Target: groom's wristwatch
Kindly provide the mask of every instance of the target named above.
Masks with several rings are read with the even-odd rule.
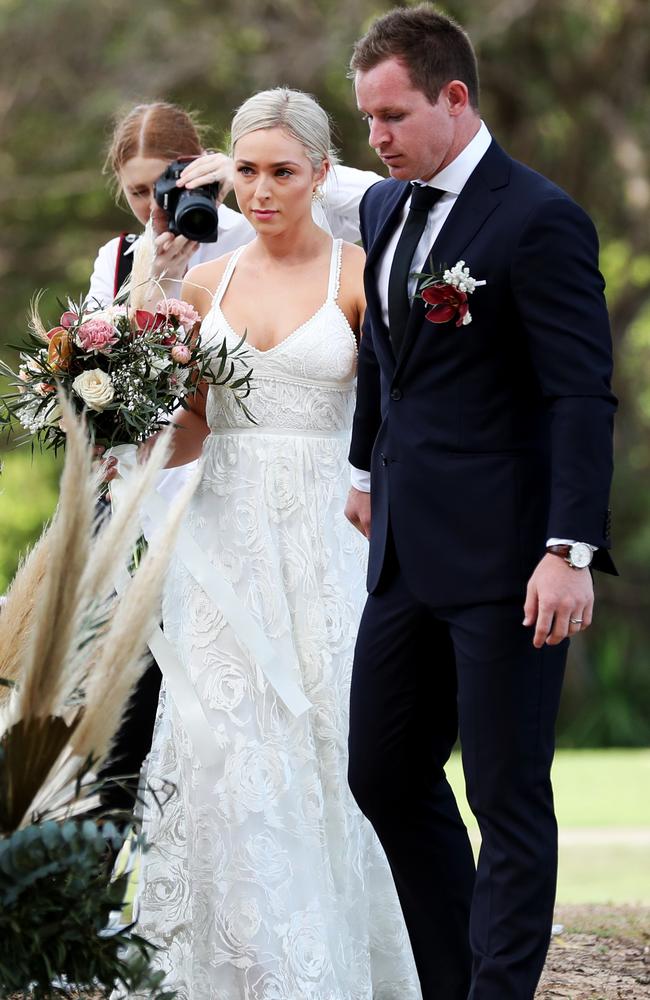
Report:
[[[558,556],[564,559],[572,569],[583,569],[587,567],[591,564],[593,557],[593,549],[589,544],[581,542],[575,542],[571,544],[555,544],[547,546],[547,552]]]

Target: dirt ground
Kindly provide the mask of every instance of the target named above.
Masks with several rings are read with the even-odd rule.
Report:
[[[557,909],[555,919],[565,929],[553,937],[544,973],[535,1000],[650,1000],[650,907],[564,906]],[[92,1000],[88,993],[73,995]]]
[[[566,906],[557,908],[555,921],[565,927],[561,934],[554,935],[536,1000],[645,1000],[650,997],[650,908],[591,906]]]

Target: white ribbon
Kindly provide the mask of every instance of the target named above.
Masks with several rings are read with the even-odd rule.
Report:
[[[239,598],[226,578],[217,571],[185,525],[181,525],[178,533],[175,554],[195,580],[221,612],[233,630],[238,641],[250,654],[291,713],[298,718],[312,706],[296,680],[297,668],[291,671],[287,664],[274,649],[259,624]],[[216,760],[217,744],[197,694],[175,651],[158,627],[149,640],[149,647],[160,667],[184,725],[203,763]],[[111,449],[105,456],[117,458],[119,478],[113,481],[111,488],[113,502],[119,504],[122,491],[137,462],[137,448],[132,445],[120,445]],[[143,512],[154,525],[163,523],[169,511],[169,504],[158,492],[152,492],[144,501]],[[209,742],[207,738],[206,726],[209,731]]]
[[[214,732],[205,714],[200,700],[171,643],[166,639],[160,627],[156,626],[149,637],[147,644],[165,679],[166,687],[170,694],[192,744],[196,757],[204,767],[212,766],[222,759],[222,753],[219,749]],[[123,568],[114,584],[117,592],[120,596],[128,585],[130,579],[127,569]]]

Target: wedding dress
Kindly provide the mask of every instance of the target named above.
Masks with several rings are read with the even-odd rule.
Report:
[[[251,348],[254,388],[248,402],[257,422],[252,425],[227,389],[211,387],[207,401],[208,436],[203,451],[204,471],[188,520],[191,533],[258,622],[313,706],[304,715],[292,715],[224,618],[177,558],[173,564],[164,598],[164,626],[195,686],[221,751],[220,764],[203,768],[193,755],[191,741],[164,686],[147,773],[150,783],[170,782],[177,789],[161,810],[149,805],[144,831],[151,848],[145,856],[137,932],[162,948],[155,959],[180,1000],[416,1000],[421,996],[407,935],[387,862],[370,826],[358,810],[347,787],[347,705],[354,641],[365,596],[364,581],[367,542],[342,516],[349,482],[347,450],[352,418],[356,356],[356,338],[337,303],[342,241],[333,241],[327,299],[312,317],[268,351]],[[201,330],[205,341],[238,340],[219,307],[241,253],[233,254]]]

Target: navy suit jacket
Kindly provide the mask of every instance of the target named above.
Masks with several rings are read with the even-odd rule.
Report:
[[[611,391],[611,342],[595,228],[584,211],[553,183],[512,159],[493,141],[456,201],[432,249],[431,257],[435,271],[464,259],[473,277],[487,281],[470,296],[471,324],[457,328],[454,321],[438,325],[425,320],[425,303],[415,299],[399,356],[395,358],[381,312],[375,269],[411,189],[409,184],[389,179],[370,187],[361,204],[361,230],[367,257],[365,276],[367,311],[359,357],[358,392],[350,455],[352,465],[372,472],[372,524],[368,580],[369,591],[377,589],[385,556],[389,522],[402,571],[414,595],[436,606],[492,601],[521,595],[549,537],[572,538],[598,546],[593,566],[615,573],[609,554],[609,494],[612,471],[612,429],[616,400]]]

